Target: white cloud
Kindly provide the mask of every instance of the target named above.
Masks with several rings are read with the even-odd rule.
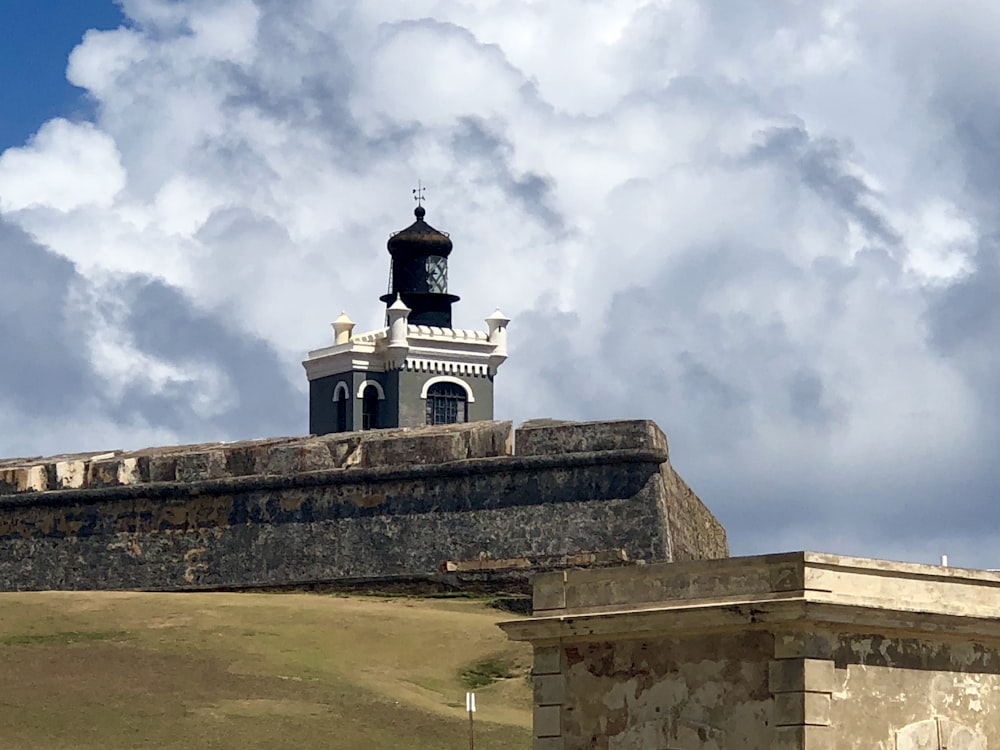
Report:
[[[68,212],[84,207],[110,208],[125,184],[126,176],[113,140],[89,123],[73,123],[58,117],[43,125],[27,146],[5,150],[0,157],[0,211],[12,212],[39,207],[61,212]]]
[[[823,510],[794,502],[806,488],[828,504],[845,482],[860,489],[842,502],[859,513],[879,504],[903,509],[915,483],[925,506],[942,477],[985,474],[983,395],[998,359],[944,353],[934,295],[981,277],[994,224],[996,173],[982,134],[996,133],[989,63],[1000,31],[994,13],[969,0],[979,24],[898,2],[781,2],[742,10],[726,2],[486,2],[340,3],[303,0],[124,0],[132,28],[89,33],[71,57],[67,75],[98,101],[94,124],[52,120],[25,146],[0,155],[0,211],[55,254],[70,260],[88,288],[76,315],[101,324],[87,348],[94,373],[110,394],[143,391],[171,400],[187,391],[192,412],[218,424],[243,411],[233,393],[234,371],[214,360],[165,352],[134,334],[107,281],[136,273],[174,288],[190,307],[234,336],[266,342],[306,403],[298,360],[306,350],[327,343],[329,321],[345,308],[363,329],[381,324],[387,234],[410,223],[409,189],[419,177],[428,187],[428,221],[454,235],[451,286],[463,299],[455,313],[459,326],[477,325],[497,304],[513,317],[511,357],[497,381],[501,416],[653,417],[669,432],[681,471],[719,513],[750,529],[787,522],[789,539]],[[741,494],[750,485],[762,507],[756,519],[741,516]],[[968,41],[972,52],[946,51],[939,33]],[[158,428],[130,415],[138,437]]]
[[[972,221],[953,205],[937,200],[922,206],[918,213],[905,222],[904,236],[908,254],[907,267],[926,283],[954,281],[973,270],[978,233]]]

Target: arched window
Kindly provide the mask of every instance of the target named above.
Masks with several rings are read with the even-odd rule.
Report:
[[[380,394],[377,388],[373,385],[369,385],[364,388],[362,395],[362,430],[374,429],[378,427],[378,407]]]
[[[348,422],[349,394],[346,387],[341,388],[342,383],[338,383],[338,387],[335,392],[336,432],[346,432]]]
[[[427,389],[426,400],[426,423],[430,425],[463,423],[467,421],[467,397],[466,390],[458,384],[450,382],[439,382],[433,384]]]

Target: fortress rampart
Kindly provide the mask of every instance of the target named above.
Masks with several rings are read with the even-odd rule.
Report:
[[[384,430],[33,459],[0,460],[0,590],[65,589],[140,589],[163,590],[276,586],[345,581],[425,580],[446,577],[486,578],[566,566],[717,558],[729,555],[724,529],[670,466],[666,437],[650,421],[526,424],[515,432],[509,422],[485,422],[425,428]]]

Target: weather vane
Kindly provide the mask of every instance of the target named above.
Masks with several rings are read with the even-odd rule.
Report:
[[[417,200],[418,206],[422,206],[422,202],[425,198],[424,194],[425,188],[418,179],[418,188],[412,189],[413,197],[416,202]]]

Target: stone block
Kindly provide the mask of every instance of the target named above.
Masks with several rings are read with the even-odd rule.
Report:
[[[835,670],[833,661],[815,659],[795,658],[770,661],[769,667],[769,689],[772,694],[792,692],[816,692],[833,693],[835,682]]]
[[[320,441],[311,441],[299,444],[298,465],[297,470],[302,472],[321,471],[339,468],[334,458],[328,449],[327,445]]]
[[[832,727],[798,726],[796,727],[776,727],[774,741],[771,746],[772,750],[835,750],[836,746],[834,733]]]
[[[532,675],[552,675],[561,673],[561,661],[562,649],[558,646],[539,646],[534,648],[534,658],[532,671]]]
[[[774,722],[776,726],[794,726],[805,725],[826,726],[830,725],[831,698],[829,693],[791,692],[775,694]]]
[[[794,633],[776,633],[775,638],[775,658],[780,660],[798,658],[821,659],[831,659],[835,645],[835,637],[829,633],[809,633],[798,632]]]
[[[37,491],[41,492],[50,490],[48,465],[35,465],[27,468],[25,476],[25,482],[24,491]]]
[[[324,470],[338,468],[337,463],[325,443],[321,441],[298,441],[291,443],[270,446],[262,452],[256,464],[258,473],[270,475],[291,475],[302,472]]]
[[[496,421],[494,422],[486,422],[472,423],[471,428],[466,434],[468,458],[487,458],[511,455],[513,450],[513,426],[511,421]]]
[[[119,470],[121,462],[121,458],[113,457],[115,458],[98,459],[92,460],[89,465],[88,470],[87,486],[94,488],[116,486],[120,484],[119,477]]]
[[[505,455],[510,442],[511,423],[486,421],[443,427],[430,427],[407,430],[374,431],[363,433],[361,465],[367,468],[380,467],[397,468],[445,463],[467,459],[495,457]]]
[[[62,461],[56,463],[56,484],[58,489],[75,489],[82,488],[86,481],[87,463],[82,460],[75,460],[71,461]]]
[[[148,458],[144,457],[127,457],[121,459],[118,464],[117,475],[118,485],[129,485],[141,483],[148,480]]]
[[[349,468],[359,464],[362,458],[361,449],[362,437],[365,433],[354,432],[341,434],[331,433],[314,439],[324,446],[330,455],[332,464],[336,468]]]
[[[17,469],[4,469],[0,471],[0,494],[12,494],[18,491],[17,476]]]
[[[225,452],[222,448],[183,454],[176,457],[176,481],[183,482],[192,482],[223,478],[227,476],[226,457]]]
[[[517,429],[515,437],[515,453],[519,456],[533,456],[643,448],[662,452],[665,461],[668,454],[667,438],[654,422],[647,420],[622,420],[607,422],[572,422],[538,426],[523,425]]]
[[[533,589],[532,609],[534,613],[539,614],[547,610],[564,609],[566,605],[566,594],[564,574],[556,574],[551,576],[539,577],[535,582]]]
[[[384,467],[389,468],[400,468],[450,462],[466,458],[464,444],[459,435],[443,431],[435,433],[416,434],[408,436],[388,437],[382,440],[380,435],[363,441],[361,465],[366,468]]]
[[[257,473],[263,473],[257,470],[257,462],[258,448],[254,446],[238,446],[225,451],[226,461],[226,475],[234,477],[253,475]]]
[[[174,455],[167,454],[165,455],[151,455],[149,458],[149,473],[151,482],[173,482],[177,480],[177,457]]]
[[[549,737],[557,737],[561,735],[561,706],[536,706],[534,710],[533,727],[533,733],[536,738]]]
[[[541,675],[537,674],[533,676],[533,686],[534,706],[561,705],[565,700],[565,677],[560,674]]]

